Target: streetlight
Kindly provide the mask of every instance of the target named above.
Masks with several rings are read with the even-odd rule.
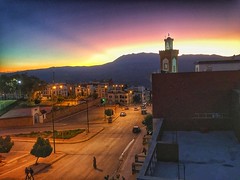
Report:
[[[88,110],[88,100],[85,100],[85,102],[87,106],[87,129],[86,133],[87,133],[91,132],[89,130],[89,123]]]
[[[19,80],[16,82],[19,84],[20,90],[20,100],[22,95],[21,89],[21,86],[22,82],[23,81]]]
[[[52,149],[54,149],[54,153],[56,153],[56,151],[55,148],[56,150],[55,145],[55,129],[54,120],[54,116],[53,112],[55,111],[53,111],[54,107],[53,94],[53,89],[56,89],[56,86],[53,86],[51,90],[51,94],[52,104],[52,117],[51,115],[52,119],[52,123],[53,135],[53,144],[54,148]]]

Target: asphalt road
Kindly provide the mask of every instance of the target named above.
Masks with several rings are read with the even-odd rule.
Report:
[[[104,176],[109,175],[110,177],[116,175],[118,172],[126,178],[129,179],[131,175],[131,166],[127,166],[125,165],[127,158],[130,154],[126,154],[122,162],[119,159],[121,155],[130,142],[134,139],[133,143],[130,147],[128,151],[132,150],[133,157],[135,156],[134,152],[137,151],[136,153],[140,153],[142,148],[142,137],[145,132],[144,128],[142,128],[142,132],[139,134],[132,134],[132,126],[137,125],[142,126],[141,122],[143,118],[139,111],[134,111],[131,109],[126,111],[128,116],[122,117],[118,117],[113,123],[109,124],[104,124],[105,128],[102,132],[92,139],[84,143],[68,145],[66,144],[61,145],[57,145],[57,149],[58,149],[67,154],[66,156],[57,162],[47,169],[35,176],[38,179],[90,179],[88,180],[97,179],[104,179]],[[97,160],[97,169],[93,169],[93,157],[95,156]],[[124,166],[128,173],[124,173],[125,171]]]
[[[143,135],[146,134],[145,128],[141,123],[144,117],[139,111],[134,111],[132,106],[129,110],[126,110],[127,116],[123,117],[118,117],[111,123],[107,123],[103,115],[103,107],[91,108],[88,113],[90,130],[95,127],[104,127],[104,130],[100,132],[97,136],[85,142],[74,144],[56,144],[56,152],[66,154],[65,156],[42,171],[35,175],[35,179],[82,179],[87,180],[104,179],[104,176],[109,175],[110,177],[114,176],[118,173],[126,179],[136,179],[135,175],[132,175],[131,167],[135,154],[141,153],[143,147],[142,142]],[[56,129],[86,128],[87,124],[86,111],[84,111],[56,122]],[[14,151],[24,152],[29,151],[33,145],[33,143],[19,142],[14,145]],[[140,134],[132,134],[132,127],[135,125],[139,125],[142,130]],[[38,130],[51,128],[51,123],[42,127],[34,127]],[[95,155],[97,162],[97,169],[93,169],[93,158]],[[18,129],[13,132],[22,131],[29,131],[29,129]],[[11,173],[11,178],[17,178],[18,176]],[[118,115],[121,111],[121,109],[116,109]],[[123,160],[119,160],[121,156]]]

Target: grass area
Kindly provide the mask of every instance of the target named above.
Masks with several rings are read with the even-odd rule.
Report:
[[[55,131],[55,138],[58,139],[70,139],[81,133],[85,131],[85,129],[75,129],[73,130],[57,131]],[[14,135],[16,137],[28,137],[35,138],[40,136],[41,137],[46,138],[51,137],[52,139],[52,131],[45,131],[41,132],[36,132],[26,133],[22,133]]]
[[[56,132],[55,137],[55,138],[60,139],[68,139],[72,138],[81,133],[85,131],[85,129],[77,129],[75,130],[60,131],[56,131],[55,134]]]
[[[9,106],[15,102],[17,101],[15,100],[0,100],[0,111],[4,109]]]
[[[32,137],[30,138],[36,137],[40,137],[38,136],[45,138],[49,137],[52,133],[52,131],[45,131],[43,132],[36,132],[26,133],[22,133],[14,135],[16,137]]]

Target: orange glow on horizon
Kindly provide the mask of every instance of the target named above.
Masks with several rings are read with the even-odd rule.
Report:
[[[23,63],[12,64],[10,59],[2,65],[1,63],[0,72],[14,72],[18,71],[29,70],[42,69],[51,67],[72,66],[87,66],[102,65],[113,61],[120,57],[120,56],[135,53],[143,53],[141,52],[150,53],[157,53],[158,55],[159,50],[164,50],[164,42],[163,37],[162,41],[157,40],[155,41],[129,44],[125,45],[120,42],[121,46],[116,46],[106,47],[100,50],[95,53],[89,52],[84,52],[85,54],[79,55],[79,49],[73,48],[69,56],[57,57],[53,59],[50,58],[43,60],[36,59],[35,61],[32,60],[23,64]],[[169,35],[174,39],[174,49],[179,49],[179,55],[186,54],[215,54],[223,56],[231,56],[240,54],[239,50],[240,44],[239,38],[219,39],[220,38],[212,39],[207,38],[203,39],[183,39],[177,36],[173,36]],[[20,62],[22,60],[17,60]]]

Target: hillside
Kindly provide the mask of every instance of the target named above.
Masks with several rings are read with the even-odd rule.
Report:
[[[94,81],[106,79],[112,79],[116,83],[122,83],[134,85],[142,85],[147,87],[151,86],[150,80],[152,72],[159,72],[160,68],[160,58],[158,54],[152,53],[140,53],[138,54],[134,54],[124,55],[118,58],[113,62],[98,66],[84,67],[79,66],[73,67],[66,66],[64,67],[53,67],[45,69],[32,70],[22,71],[17,73],[26,73],[37,77],[47,82],[52,82],[53,72],[55,73],[55,82],[64,82],[73,83]],[[198,61],[217,60],[229,59],[233,57],[226,57],[215,55],[183,55],[179,57],[179,72],[194,72],[194,64]],[[236,59],[240,59],[240,54],[234,58]]]

